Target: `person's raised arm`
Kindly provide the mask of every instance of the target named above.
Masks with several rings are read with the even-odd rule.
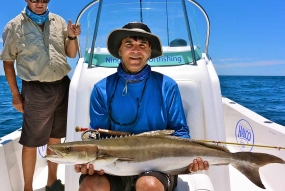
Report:
[[[68,36],[66,48],[66,55],[71,58],[75,58],[78,50],[78,45],[77,41],[78,35],[82,34],[81,33],[81,27],[79,23],[79,25],[71,24],[73,23],[69,20],[68,19],[67,34]]]

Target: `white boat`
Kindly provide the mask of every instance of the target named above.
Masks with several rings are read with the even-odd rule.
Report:
[[[208,16],[202,6],[193,0],[179,1],[181,0],[131,1],[127,2],[118,0],[115,4],[108,4],[108,0],[94,0],[84,7],[78,16],[77,23],[85,16],[88,22],[84,54],[79,50],[79,59],[72,77],[69,95],[69,102],[67,132],[66,142],[80,140],[81,134],[75,132],[75,126],[89,127],[89,100],[91,91],[95,83],[106,76],[115,72],[119,60],[111,56],[106,49],[106,39],[109,32],[116,28],[121,28],[124,24],[134,21],[141,21],[147,24],[153,32],[161,38],[164,54],[161,58],[150,59],[149,63],[154,71],[158,71],[175,79],[179,86],[181,92],[184,108],[192,139],[209,140],[224,142],[229,142],[241,145],[225,144],[232,152],[244,151],[269,153],[285,160],[285,151],[281,147],[285,145],[285,127],[270,121],[248,109],[221,95],[219,79],[211,59],[208,53],[208,48],[210,32],[210,24]],[[263,190],[252,183],[242,174],[231,166],[211,166],[210,170],[186,175],[179,175],[179,181],[176,191],[203,191],[239,191],[243,190],[250,191],[258,191]],[[1,138],[0,143],[0,190],[7,191],[23,191],[23,182],[21,162],[21,146],[18,142],[22,129],[16,131]],[[277,164],[271,164],[260,168],[260,175],[266,191],[282,191],[285,187],[284,175],[285,165]],[[44,158],[46,146],[39,147],[33,187],[36,191],[43,190],[46,184],[47,172],[46,160]],[[78,180],[79,174],[74,172],[73,166],[59,165],[58,177],[65,183],[65,190],[70,191],[78,190]],[[265,148],[256,145],[276,146],[276,148]],[[183,38],[187,44],[180,43]],[[176,39],[175,44],[171,41]]]

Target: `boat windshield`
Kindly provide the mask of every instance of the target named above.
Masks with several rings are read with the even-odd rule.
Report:
[[[189,64],[193,64],[194,60],[200,60],[202,52],[201,54],[200,42],[198,36],[197,18],[195,6],[189,2],[181,3],[185,1],[177,0],[157,0],[154,2],[146,2],[142,1],[133,2],[109,1],[105,0],[104,2],[99,1],[93,5],[88,13],[87,18],[88,27],[86,35],[86,46],[84,56],[85,63],[88,63],[89,67],[117,67],[120,62],[120,60],[110,55],[106,47],[106,40],[109,33],[116,28],[122,28],[126,23],[138,21],[147,24],[153,33],[160,37],[163,48],[163,55],[160,57],[148,60],[148,64],[152,66],[164,66]],[[114,2],[113,4],[109,2]]]

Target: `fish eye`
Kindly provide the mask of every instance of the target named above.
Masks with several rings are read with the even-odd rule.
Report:
[[[65,150],[66,152],[70,152],[71,151],[71,147],[66,147]]]

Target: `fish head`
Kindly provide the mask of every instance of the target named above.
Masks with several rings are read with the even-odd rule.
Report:
[[[96,159],[98,155],[98,147],[93,143],[86,143],[82,144],[81,142],[72,142],[68,143],[64,143],[52,145],[47,146],[54,154],[46,155],[45,158],[50,161],[56,163],[69,165],[82,164],[87,163]]]

